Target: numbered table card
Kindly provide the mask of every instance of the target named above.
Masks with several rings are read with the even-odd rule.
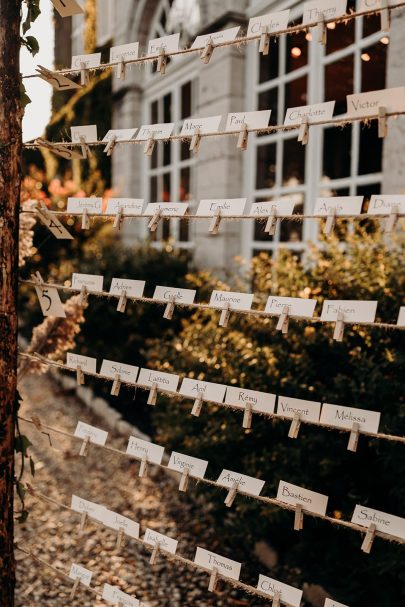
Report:
[[[368,214],[373,215],[389,215],[395,206],[398,210],[399,214],[405,214],[405,195],[372,195],[370,201],[368,209]]]
[[[159,445],[131,436],[129,440],[126,452],[127,454],[132,455],[138,459],[142,459],[146,456],[148,462],[157,464],[161,464],[164,453],[164,448]]]
[[[101,366],[100,375],[108,377],[114,380],[116,375],[119,375],[121,380],[122,381],[136,384],[139,367],[108,360],[104,359]]]
[[[136,42],[110,47],[110,63],[118,63],[123,60],[124,61],[128,61],[133,60],[138,58],[139,48],[139,44],[140,43]]]
[[[378,531],[403,539],[405,539],[405,518],[399,517],[389,514],[367,507],[356,505],[351,521],[354,523],[361,525],[367,528],[373,523],[375,524]]]
[[[176,553],[178,541],[171,538],[148,528],[147,528],[143,539],[144,543],[154,547],[158,543],[161,549],[165,551],[174,554]]]
[[[241,409],[245,409],[247,404],[251,405],[253,412],[269,413],[273,413],[274,411],[276,399],[276,395],[237,387],[226,386],[225,404]]]
[[[136,137],[136,140],[141,141],[145,141],[153,137],[156,140],[169,138],[172,135],[174,127],[174,123],[158,123],[160,124],[145,125],[141,126]]]
[[[281,602],[287,603],[293,607],[300,607],[302,598],[303,591],[290,585],[285,584],[267,576],[260,574],[257,588],[271,597],[274,597],[276,592],[280,592],[280,596]]]
[[[84,287],[86,287],[87,291],[96,293],[103,292],[103,276],[86,274],[72,273],[72,288],[80,291]]]
[[[324,516],[326,512],[328,500],[328,496],[309,490],[281,480],[279,484],[277,495],[277,499],[282,502],[294,506],[301,503],[303,509]]]
[[[201,392],[203,400],[211,401],[219,403],[222,403],[225,395],[226,387],[225,385],[209,382],[187,378],[184,378],[182,382],[179,394],[193,398],[196,398]]]
[[[206,34],[197,36],[192,45],[191,48],[204,48],[208,42],[212,42],[214,45],[235,40],[239,32],[240,28],[239,26],[213,33]]]
[[[317,299],[295,298],[289,297],[269,296],[266,304],[265,311],[267,313],[279,316],[283,313],[284,308],[288,306],[288,311],[289,315],[294,317],[311,318],[313,317],[314,311],[317,303]]]
[[[276,217],[280,217],[289,216],[293,215],[295,204],[295,202],[291,200],[274,200],[272,201],[267,201],[256,203],[252,203],[249,215],[256,217],[267,217],[274,213]]]
[[[158,384],[159,389],[164,391],[164,390],[176,392],[179,381],[179,377],[180,376],[163,372],[159,372],[148,369],[142,368],[139,375],[138,382],[140,384],[143,386],[151,387],[154,383]]]
[[[335,101],[331,101],[329,102],[315,104],[307,106],[301,106],[287,109],[284,124],[286,126],[297,126],[301,124],[304,118],[306,118],[309,124],[314,124],[325,121],[331,120],[333,116]]]
[[[214,216],[219,211],[224,216],[243,215],[247,199],[245,198],[238,199],[207,199],[201,200],[197,209],[196,214],[198,216]]]
[[[38,69],[37,67],[36,70],[41,78],[53,86],[54,89],[59,91],[62,90],[80,89],[83,86],[66,77],[62,74],[57,73],[47,69],[42,66],[38,65]]]
[[[91,571],[77,564],[73,563],[70,570],[69,577],[73,580],[79,579],[80,583],[88,587],[90,586],[92,575]]]
[[[101,53],[94,53],[90,54],[75,55],[72,58],[71,68],[74,69],[80,70],[84,68],[86,69],[99,67],[101,63]]]
[[[212,552],[199,547],[197,547],[194,562],[202,567],[211,571],[215,568],[221,576],[236,580],[239,580],[241,565],[242,564]]]
[[[347,117],[366,116],[364,117],[377,115],[379,111],[379,107],[384,107],[388,113],[400,112],[405,110],[405,87],[396,87],[398,88],[385,89],[368,92],[347,95]]]
[[[225,308],[229,304],[230,309],[241,310],[250,310],[253,302],[254,295],[252,294],[224,291],[220,291],[214,290],[211,295],[209,305],[214,308],[218,308],[220,309]]]
[[[102,213],[102,198],[90,197],[83,198],[79,197],[68,197],[67,212],[70,213],[83,213],[84,210],[86,210],[88,214],[98,214]]]
[[[337,300],[325,300],[322,309],[321,320],[330,321],[336,321],[339,313],[342,312],[344,316],[343,320],[346,322],[367,322],[374,323],[378,301]]]
[[[169,302],[174,298],[175,303],[193,304],[196,294],[196,290],[176,288],[174,287],[156,286],[153,296],[154,300]]]
[[[102,523],[105,512],[106,508],[96,503],[86,500],[75,495],[72,495],[71,502],[71,509],[79,513],[86,513],[90,517]]]
[[[70,17],[74,15],[83,13],[83,10],[76,0],[51,0],[55,8],[58,12],[63,18]]]
[[[238,490],[248,494],[258,496],[263,488],[265,481],[241,474],[224,469],[221,473],[217,480],[217,484],[223,487],[232,488],[236,482],[238,486]]]
[[[168,469],[176,470],[183,473],[187,468],[191,477],[203,479],[208,465],[208,461],[185,455],[176,452],[172,452],[168,465]]]
[[[113,140],[118,141],[128,141],[134,138],[138,128],[132,128],[130,129],[111,129],[107,132],[102,141],[107,143]]]
[[[66,365],[70,368],[76,370],[79,365],[81,367],[82,371],[94,374],[96,374],[96,369],[97,359],[72,353],[67,353]]]
[[[83,422],[79,421],[74,432],[74,436],[80,438],[84,439],[88,438],[92,444],[105,445],[108,437],[108,432]]]
[[[341,197],[326,197],[317,199],[314,210],[314,215],[320,215],[327,216],[332,211],[337,215],[358,215],[361,213],[364,196],[343,196]]]
[[[124,607],[140,607],[140,601],[133,597],[120,590],[120,588],[116,586],[113,586],[105,582],[103,589],[102,598],[107,601],[116,605],[121,605]]]
[[[158,55],[162,51],[167,54],[175,52],[179,50],[180,33],[170,35],[150,40],[148,44],[148,55]]]
[[[271,110],[263,110],[261,111],[230,113],[228,114],[225,129],[226,132],[239,131],[245,124],[248,130],[259,129],[264,129],[268,127],[271,114]]]
[[[303,21],[302,24],[318,22],[322,14],[326,20],[327,20],[336,18],[345,14],[347,5],[347,0],[312,0],[304,3]]]
[[[142,212],[144,203],[144,199],[124,198],[112,198],[108,199],[105,214],[108,215],[115,215],[121,211],[123,215],[138,215],[136,216],[142,215]]]
[[[127,536],[134,538],[139,538],[140,527],[138,523],[122,515],[118,514],[111,510],[105,509],[103,514],[104,520],[105,525],[113,529],[118,531],[122,530]]]
[[[326,598],[325,600],[324,607],[348,607],[348,606],[329,598]]]
[[[375,411],[365,410],[347,406],[341,406],[332,404],[324,403],[322,407],[320,422],[326,425],[342,428],[352,429],[354,423],[358,423],[361,431],[377,433],[379,426],[381,413]]]
[[[397,322],[397,326],[404,327],[405,327],[405,306],[401,306],[400,309],[398,316]]]
[[[51,316],[55,317],[66,318],[66,313],[60,298],[58,290],[54,287],[42,287],[36,285],[35,288],[41,308],[42,312],[44,316]]]
[[[156,213],[160,212],[162,217],[169,216],[184,216],[188,208],[188,203],[182,202],[158,202],[154,203],[149,203],[146,208],[143,214],[144,216],[153,217]]]
[[[271,13],[251,18],[249,21],[247,33],[247,37],[253,37],[261,35],[263,27],[266,27],[268,33],[272,33],[281,31],[287,29],[289,20],[290,10],[286,10],[275,13]]]
[[[141,281],[137,280],[129,279],[113,278],[111,284],[109,294],[120,295],[125,291],[128,297],[142,297],[145,286],[145,281]]]
[[[37,211],[37,215],[43,225],[54,235],[56,239],[68,240],[72,240],[73,237],[57,217],[57,216],[50,213],[46,207],[40,207]]]
[[[296,412],[299,413],[301,419],[313,422],[319,422],[321,410],[321,403],[312,401],[293,398],[290,397],[278,396],[277,415],[284,418],[293,419]]]

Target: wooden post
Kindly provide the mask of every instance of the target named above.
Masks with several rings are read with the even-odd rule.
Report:
[[[17,359],[17,308],[18,241],[22,136],[21,132],[20,77],[19,68],[21,0],[8,0],[0,3],[0,216],[2,220],[0,227],[0,420],[0,606],[14,606],[15,566],[13,543],[13,489],[14,467],[14,418],[16,413]]]

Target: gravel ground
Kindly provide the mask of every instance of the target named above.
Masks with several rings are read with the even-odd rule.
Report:
[[[91,445],[88,456],[84,458],[79,456],[80,443],[57,435],[52,435],[52,448],[48,437],[36,431],[33,425],[21,422],[22,433],[28,436],[34,445],[30,450],[36,465],[35,481],[31,481],[29,473],[24,476],[36,489],[54,499],[69,505],[73,493],[81,497],[104,505],[108,508],[139,522],[142,536],[147,527],[168,535],[179,541],[177,552],[181,555],[193,559],[196,545],[230,556],[223,551],[212,530],[213,526],[209,516],[184,494],[178,492],[176,480],[150,466],[148,478],[138,478],[138,464],[130,462],[125,458]],[[26,502],[30,514],[26,523],[16,526],[16,542],[68,574],[72,561],[93,571],[92,586],[101,591],[104,582],[119,586],[124,591],[153,607],[196,605],[200,607],[234,605],[250,606],[264,604],[261,600],[221,584],[215,594],[207,592],[208,575],[173,564],[160,557],[154,567],[149,566],[150,552],[127,537],[124,547],[117,551],[115,546],[117,535],[115,531],[89,521],[82,534],[77,533],[81,516],[27,495]],[[68,600],[72,584],[18,551],[16,607],[78,605],[87,607],[107,604],[79,585],[74,601]],[[46,376],[28,376],[24,381],[21,391],[23,398],[21,413],[27,417],[36,414],[46,423],[73,433],[78,419],[102,427],[102,422],[91,414],[72,396],[63,392],[51,378]],[[126,446],[125,439],[110,435],[107,443],[124,451]]]

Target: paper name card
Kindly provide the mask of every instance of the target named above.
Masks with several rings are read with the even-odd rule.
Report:
[[[265,481],[238,473],[224,469],[219,476],[217,480],[217,484],[221,486],[231,488],[237,483],[238,489],[246,493],[253,495],[258,496],[263,488]]]
[[[108,432],[83,422],[79,421],[74,432],[74,436],[84,439],[89,438],[90,442],[96,444],[101,445],[105,445],[108,437]]]
[[[96,373],[96,369],[97,359],[72,353],[67,352],[66,365],[70,368],[76,370],[79,365],[82,370],[91,373]]]
[[[121,605],[124,607],[140,607],[140,601],[133,597],[120,590],[120,588],[109,584],[105,583],[103,589],[102,598],[107,601],[116,605]]]
[[[161,463],[164,453],[164,448],[159,445],[131,436],[128,443],[126,453],[134,456],[138,459],[141,459],[146,456],[148,462],[157,464]]]
[[[75,495],[72,495],[71,502],[71,508],[75,511],[81,513],[85,513],[92,518],[103,523],[103,519],[106,508],[96,503],[86,500]]]
[[[382,0],[358,0],[359,4],[359,5],[357,9],[359,11],[364,11],[381,8],[382,6]],[[388,4],[390,5],[388,6],[395,6],[401,3],[400,0],[389,0]]]
[[[65,318],[66,316],[65,310],[61,301],[57,288],[53,287],[45,287],[35,286],[36,291],[43,315],[46,316],[52,316],[56,317]]]
[[[373,522],[376,526],[377,530],[400,538],[405,540],[405,518],[399,517],[379,511],[374,509],[359,505],[356,505],[351,521],[360,525],[367,527]]]
[[[349,322],[374,322],[378,303],[377,301],[338,300],[325,300],[322,309],[321,320],[332,321],[337,320],[338,312],[343,312],[344,316],[344,321]]]
[[[239,32],[240,28],[239,26],[235,27],[213,33],[201,35],[197,36],[192,45],[191,48],[204,48],[210,40],[214,45],[235,40]]]
[[[279,484],[277,495],[277,499],[282,502],[295,506],[300,503],[305,511],[306,510],[322,515],[326,514],[328,500],[328,496],[309,490],[303,488],[281,480]]]
[[[122,215],[142,215],[142,212],[144,203],[144,199],[124,198],[112,198],[107,201],[107,207],[105,213],[107,215],[115,215],[122,210]]]
[[[48,213],[46,209],[39,207],[37,215],[43,225],[45,225],[53,235],[54,235],[56,239],[61,239],[72,240],[73,237],[57,217],[56,215],[52,215]]]
[[[91,571],[77,564],[73,563],[70,570],[69,575],[70,579],[74,580],[79,579],[80,583],[88,587],[90,586],[92,575]]]
[[[250,18],[247,31],[247,37],[252,37],[260,35],[263,27],[266,27],[268,33],[272,33],[287,29],[289,20],[290,10],[286,10],[274,13],[270,13],[256,17]]]
[[[265,312],[277,315],[281,315],[285,307],[288,307],[288,315],[306,318],[312,318],[317,303],[316,299],[297,298],[289,297],[269,296],[265,308]]]
[[[181,130],[180,135],[193,135],[197,128],[201,134],[209,133],[218,131],[222,116],[220,115],[204,118],[193,118],[185,119]]]
[[[245,112],[233,113],[229,113],[227,117],[227,123],[226,121],[225,131],[239,131],[245,124],[248,130],[253,129],[267,128],[268,126],[271,114],[271,110],[262,110],[260,111]]]
[[[131,383],[136,383],[139,367],[104,359],[101,366],[100,375],[106,376],[114,379],[116,375],[120,376],[121,381],[127,381]]]
[[[88,291],[95,292],[103,292],[103,276],[86,274],[72,273],[72,288],[80,290],[85,286]]]
[[[293,607],[300,607],[303,591],[290,585],[285,584],[267,576],[260,574],[257,588],[273,598],[276,592],[280,592],[280,596],[281,602],[287,603]]]
[[[303,420],[318,422],[321,414],[321,403],[312,401],[293,398],[290,397],[278,396],[277,415],[284,418],[293,419],[296,412],[298,412]]]
[[[148,44],[148,55],[159,55],[162,49],[166,54],[175,52],[179,50],[180,33],[170,35],[150,40]]]
[[[303,14],[303,24],[317,22],[322,14],[326,20],[335,18],[344,15],[346,12],[347,0],[313,0],[304,3]]]
[[[324,607],[348,607],[348,606],[329,598],[326,598],[325,600]]]
[[[129,279],[113,278],[110,288],[110,294],[121,295],[125,291],[127,296],[131,297],[142,297],[145,285],[145,281],[141,281],[137,280]]]
[[[225,308],[229,304],[230,309],[243,310],[250,310],[253,302],[253,294],[240,293],[238,292],[220,291],[214,290],[211,295],[209,306],[216,308]]]
[[[73,142],[79,143],[81,138],[83,138],[85,142],[97,142],[97,125],[87,125],[83,126],[71,126],[71,138]]]
[[[74,15],[83,13],[84,12],[80,5],[74,0],[51,0],[55,8],[62,17],[69,17]]]
[[[225,385],[193,379],[188,378],[184,378],[181,385],[179,393],[185,396],[196,398],[201,392],[203,400],[204,400],[222,403],[225,395],[226,387]]]
[[[76,55],[72,57],[71,68],[79,70],[84,68],[86,69],[99,67],[101,63],[101,53],[94,53],[90,54]]]
[[[149,203],[146,208],[143,214],[145,216],[153,216],[160,211],[161,216],[184,216],[188,208],[188,203],[182,202],[175,203],[169,202],[158,202],[154,203]]]
[[[159,372],[144,368],[141,368],[139,376],[138,381],[141,385],[151,387],[154,383],[158,384],[159,389],[170,391],[176,391],[178,386],[180,376],[163,372]]]
[[[145,141],[153,137],[156,140],[169,138],[172,135],[174,127],[174,123],[158,123],[160,124],[145,125],[141,126],[136,137],[136,141],[137,140]]]
[[[250,216],[265,217],[270,216],[274,212],[276,217],[280,217],[289,216],[293,215],[295,205],[294,201],[290,200],[275,200],[273,201],[267,201],[256,203],[252,203],[251,208],[249,214]]]
[[[211,571],[216,568],[221,576],[236,580],[239,579],[241,567],[241,563],[232,560],[212,552],[199,547],[197,547],[194,562],[202,567]]]
[[[245,410],[247,404],[251,405],[253,411],[265,413],[273,413],[274,411],[276,399],[276,395],[268,393],[236,387],[230,386],[226,386],[225,404]]]
[[[203,478],[205,474],[208,465],[208,461],[185,455],[176,452],[172,452],[168,465],[168,469],[176,470],[182,472],[188,468],[190,476],[197,478]]]
[[[370,201],[368,209],[368,214],[373,215],[377,215],[381,214],[383,215],[390,214],[393,207],[397,207],[400,214],[405,214],[405,195],[372,195]]]
[[[139,43],[135,42],[111,47],[110,50],[110,63],[118,63],[122,60],[126,61],[138,58],[139,48]]]
[[[179,303],[192,304],[194,301],[196,293],[196,290],[176,288],[177,287],[156,286],[153,296],[153,300],[165,301],[170,302],[174,297],[174,301]]]
[[[397,321],[397,325],[401,327],[405,327],[405,306],[401,306],[399,312]]]
[[[133,139],[137,131],[137,128],[132,128],[130,129],[110,129],[106,134],[102,141],[107,143],[112,140],[119,141],[127,141]]]
[[[335,101],[330,101],[322,103],[305,106],[301,106],[287,109],[284,124],[286,126],[296,126],[302,123],[303,118],[307,118],[309,124],[314,124],[332,119],[335,105]]]
[[[138,523],[122,515],[118,514],[113,511],[106,509],[103,514],[104,520],[103,522],[109,527],[118,531],[122,529],[126,536],[135,538],[139,538],[140,527]]]
[[[171,538],[148,528],[147,527],[144,537],[143,542],[154,547],[157,543],[164,550],[173,554],[175,554],[177,549],[178,541]]]
[[[72,213],[83,213],[84,210],[87,210],[88,214],[98,214],[102,212],[102,198],[90,197],[85,198],[75,197],[68,197],[67,212]]]
[[[239,199],[207,199],[201,200],[197,209],[196,215],[209,216],[214,216],[219,211],[223,216],[243,215],[247,199],[245,198],[241,198]]]
[[[343,196],[341,197],[328,197],[318,198],[315,205],[314,214],[327,216],[331,210],[337,215],[360,215],[364,198],[363,196]]]
[[[322,407],[320,422],[327,425],[350,429],[351,429],[354,423],[359,422],[360,430],[377,433],[378,431],[381,413],[376,411],[365,410],[347,406],[341,406],[332,404],[324,403]]]
[[[395,87],[397,88],[385,89],[363,93],[347,95],[347,116],[370,116],[377,115],[380,107],[385,107],[388,114],[405,110],[405,87]]]

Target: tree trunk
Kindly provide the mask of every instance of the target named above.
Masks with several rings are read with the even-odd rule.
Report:
[[[14,603],[15,569],[13,542],[13,490],[14,468],[14,418],[16,414],[17,358],[17,293],[19,206],[21,159],[21,118],[19,65],[21,0],[0,0],[0,607],[12,607]]]

